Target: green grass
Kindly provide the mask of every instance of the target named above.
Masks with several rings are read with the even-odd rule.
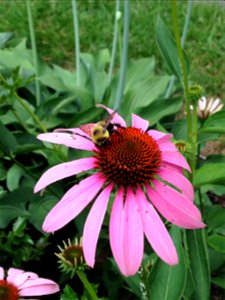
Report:
[[[190,26],[185,46],[190,61],[191,73],[190,80],[201,84],[205,89],[207,95],[216,96],[221,97],[225,102],[225,37],[224,33],[225,7],[220,1],[204,1],[194,2],[193,6]],[[32,5],[36,34],[38,50],[39,54],[45,61],[63,66],[69,69],[74,68],[74,49],[71,1],[52,1],[32,0]],[[131,0],[131,15],[129,57],[133,59],[155,55],[156,59],[157,69],[160,74],[166,72],[166,68],[160,55],[155,39],[155,26],[158,12],[171,29],[171,20],[170,5],[169,1],[141,1]],[[93,0],[78,0],[78,4],[80,28],[80,43],[82,52],[90,52],[94,53],[103,48],[107,48],[111,49],[113,34],[114,13],[115,5],[115,1]],[[14,1],[0,1],[0,32],[7,31],[13,31],[17,38],[25,37],[29,40],[26,6],[24,1]],[[183,26],[186,10],[186,3],[183,1],[178,1],[179,9],[179,18],[181,27]]]

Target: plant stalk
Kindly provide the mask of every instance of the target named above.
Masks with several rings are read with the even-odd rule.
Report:
[[[182,81],[184,93],[186,107],[187,121],[187,131],[188,141],[192,146],[192,154],[190,159],[190,163],[192,171],[192,177],[191,179],[193,183],[193,174],[195,173],[196,159],[196,151],[197,133],[197,129],[195,132],[193,131],[192,116],[190,106],[189,88],[188,83],[188,78],[185,66],[185,63],[183,51],[180,38],[179,27],[177,13],[177,1],[175,0],[171,0],[172,16],[173,26],[175,38],[178,54],[180,65],[182,77]]]
[[[39,79],[40,72],[39,74],[39,68],[38,59],[36,42],[34,26],[32,14],[31,5],[31,1],[27,0],[26,0],[26,4],[28,17],[28,22],[30,35],[32,52],[34,66],[36,75],[35,78],[35,83],[36,101],[36,105],[39,106],[41,102],[41,89]]]
[[[130,1],[128,0],[124,0],[124,17],[123,36],[122,54],[121,59],[121,65],[119,77],[118,84],[116,92],[116,97],[114,105],[114,109],[116,110],[120,108],[121,103],[125,84],[126,71],[127,67],[128,47],[128,37],[129,31],[130,11]]]
[[[113,41],[111,57],[109,68],[108,77],[108,85],[110,84],[112,79],[112,75],[114,64],[116,53],[117,44],[118,40],[118,30],[119,20],[117,18],[117,12],[119,11],[120,5],[120,0],[116,0],[115,17],[114,26]]]
[[[97,300],[99,299],[96,294],[92,286],[83,272],[79,270],[76,270],[76,273],[79,278],[83,284],[84,287],[90,296],[92,300]]]
[[[76,81],[77,86],[80,86],[81,81],[80,70],[80,50],[79,33],[79,26],[77,10],[77,4],[76,0],[71,0],[72,7],[73,23],[74,34],[75,52],[75,63],[76,77],[77,83]]]
[[[192,8],[192,1],[194,0],[189,0],[188,5],[187,12],[185,18],[185,22],[183,30],[181,40],[181,44],[183,48],[184,46],[190,21]],[[173,75],[172,79],[171,79],[168,87],[165,94],[165,98],[168,98],[171,92],[173,86],[176,80],[176,77]]]

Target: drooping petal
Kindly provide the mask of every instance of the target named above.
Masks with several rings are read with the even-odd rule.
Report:
[[[12,268],[11,267],[8,271],[7,275],[7,279],[6,277],[7,281],[8,281],[12,283],[14,283],[15,278],[21,274],[22,274],[26,271],[20,269]]]
[[[20,274],[19,274],[14,278],[13,283],[19,288],[27,281],[31,280],[32,278],[32,280],[38,278],[38,275],[36,273],[32,272],[24,272]]]
[[[83,234],[83,243],[82,241],[83,247],[84,255],[86,263],[91,267],[94,267],[96,250],[97,243],[100,231],[104,218],[108,203],[109,197],[113,187],[112,183],[111,185],[107,186],[100,194],[95,201],[89,213],[85,223]]]
[[[1,266],[0,268],[0,280],[3,280],[4,278],[4,270]]]
[[[189,229],[200,228],[206,227],[205,226],[201,219],[201,215],[197,207],[183,195],[167,185],[164,184],[157,180],[153,180],[154,188],[148,185],[146,187],[147,194],[150,200],[161,214],[168,220],[172,223],[178,226]]]
[[[128,188],[124,208],[124,234],[123,238],[124,258],[126,273],[123,274],[126,276],[131,276],[137,273],[141,263],[143,257],[144,239],[143,229],[141,217],[138,205],[134,194],[132,190]]]
[[[34,188],[34,192],[37,192],[43,189],[50,184],[59,180],[91,169],[94,168],[95,164],[95,159],[96,158],[93,157],[89,158],[83,158],[73,161],[57,165],[51,168],[44,173],[36,184]]]
[[[159,172],[156,174],[160,177],[165,181],[169,182],[170,183],[176,187],[184,194],[187,199],[193,202],[194,200],[194,190],[192,185],[187,178],[178,172],[177,172],[173,170],[168,166],[165,165],[161,167]]]
[[[136,201],[136,200],[132,191],[128,191],[125,201],[124,208],[123,205],[123,191],[124,190],[120,189],[114,201],[111,214],[110,221],[110,242],[113,255],[119,267],[122,274],[126,276],[131,276],[135,274],[140,266],[143,255],[143,247],[144,243],[143,236],[143,230],[141,218]]]
[[[149,123],[148,121],[142,118],[135,114],[132,114],[132,127],[138,128],[144,131],[146,131],[148,129]]]
[[[139,188],[136,193],[137,202],[139,206],[141,214],[143,225],[144,232],[147,238],[153,249],[161,259],[170,265],[174,265],[178,263],[178,256],[173,242],[165,226],[153,206],[147,201],[146,197],[141,189]]]
[[[94,151],[96,148],[93,142],[90,140],[86,138],[81,136],[74,133],[73,133],[53,132],[51,133],[47,133],[39,134],[37,137],[38,139],[43,141],[57,144],[61,144],[69,147],[77,149],[90,151]]]
[[[172,151],[163,151],[162,154],[162,160],[181,167],[191,172],[190,167],[187,162],[183,155],[177,151],[178,152]]]
[[[20,287],[20,295],[23,296],[38,296],[50,294],[55,293],[59,291],[59,286],[53,281],[49,279],[41,278],[35,278],[37,279],[32,279],[28,280],[22,285]]]
[[[119,188],[118,192],[113,203],[110,218],[109,228],[110,240],[110,244],[114,258],[119,267],[120,271],[125,275],[126,271],[124,259],[123,235],[124,229],[124,217],[123,200],[123,196],[124,192],[123,188]]]
[[[48,214],[45,219],[43,225],[43,230],[46,232],[53,232],[61,228],[68,223],[73,219],[91,202],[103,185],[105,180],[98,174],[94,174],[81,181],[80,183],[72,187],[53,208]]]
[[[126,123],[124,119],[117,113],[116,112],[112,120],[113,125],[114,124],[120,124],[120,126],[125,127],[126,127]],[[97,104],[96,107],[100,107],[104,109],[110,114],[111,114],[115,111],[111,109],[106,106],[101,104]]]
[[[157,141],[166,136],[169,136],[171,138],[174,136],[171,134],[169,134],[155,130],[149,130],[147,133],[151,136],[156,140],[157,140]]]

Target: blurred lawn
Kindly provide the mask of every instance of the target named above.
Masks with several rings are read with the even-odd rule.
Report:
[[[193,6],[190,26],[185,46],[185,49],[190,59],[191,71],[191,81],[196,82],[203,85],[208,95],[219,96],[225,103],[225,36],[224,32],[225,26],[225,3],[214,1],[193,1]],[[70,69],[74,67],[74,52],[73,29],[71,7],[71,1],[65,0],[58,1],[32,0],[32,10],[34,18],[38,49],[39,54],[42,58],[50,63],[54,63]],[[131,0],[131,13],[129,57],[134,58],[145,57],[155,55],[158,72],[165,72],[166,68],[160,55],[155,40],[155,25],[158,13],[166,22],[171,28],[171,22],[170,5],[169,1],[163,0],[147,1]],[[80,43],[82,52],[90,52],[95,53],[98,49],[105,48],[111,49],[113,30],[115,2],[103,0],[78,0],[78,5],[80,28]],[[17,38],[25,37],[29,38],[26,5],[25,1],[0,0],[0,32],[7,31],[13,31]],[[187,1],[178,1],[180,25],[183,27],[187,6]]]

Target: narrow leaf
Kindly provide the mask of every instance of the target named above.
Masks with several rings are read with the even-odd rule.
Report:
[[[205,229],[201,229],[197,230],[187,231],[187,242],[189,250],[190,266],[195,285],[194,296],[195,294],[195,299],[201,300],[205,300],[209,299],[210,291],[210,275],[209,262],[206,242],[205,237]]]
[[[176,246],[177,251],[179,256],[179,261],[178,265],[174,266],[170,266],[160,260],[157,261],[149,277],[149,281],[151,297],[151,300],[163,300],[180,299],[183,293],[186,284],[187,272],[187,266],[186,262],[185,255],[182,245],[182,241],[181,230],[173,225],[171,232],[170,232]]]

